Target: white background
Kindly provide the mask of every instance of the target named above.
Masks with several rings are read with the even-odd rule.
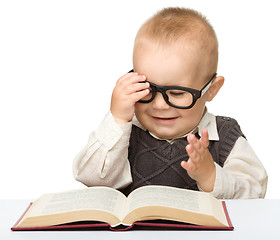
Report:
[[[164,7],[173,6],[192,7],[206,15],[216,30],[220,46],[219,74],[224,76],[226,81],[218,96],[207,106],[213,114],[230,116],[237,119],[243,131],[267,170],[269,178],[267,198],[280,198],[280,175],[279,140],[280,131],[278,126],[279,82],[280,42],[279,29],[280,15],[277,1],[238,1],[204,1],[200,0],[186,1],[151,1],[113,0],[109,1],[53,0],[16,1],[10,0],[0,1],[0,119],[0,198],[36,198],[44,192],[62,191],[83,186],[72,177],[72,160],[78,152],[86,143],[90,132],[97,128],[109,108],[111,93],[117,79],[132,68],[132,51],[135,34],[142,23],[154,13]]]

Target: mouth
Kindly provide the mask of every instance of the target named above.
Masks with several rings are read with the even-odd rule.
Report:
[[[154,117],[153,115],[153,118],[156,122],[166,124],[171,124],[175,122],[178,118],[179,117],[169,117],[171,118],[167,117],[169,118],[165,117]]]

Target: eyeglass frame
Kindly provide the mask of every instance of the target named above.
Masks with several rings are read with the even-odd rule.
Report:
[[[180,86],[160,86],[155,84],[148,81],[144,81],[144,82],[148,82],[153,90],[152,92],[152,96],[150,100],[140,100],[137,102],[142,103],[149,103],[153,101],[155,97],[157,92],[160,92],[162,95],[166,103],[170,106],[180,109],[189,109],[193,107],[198,99],[202,97],[207,91],[210,87],[214,79],[216,78],[217,74],[216,72],[201,90],[194,89]],[[175,105],[170,102],[169,101],[168,95],[166,93],[167,90],[172,90],[182,90],[188,92],[193,96],[193,100],[192,104],[186,107],[179,106]],[[132,68],[132,70],[128,72],[132,72],[134,71]]]

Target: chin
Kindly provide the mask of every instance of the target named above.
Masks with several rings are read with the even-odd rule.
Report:
[[[166,132],[162,134],[158,132],[152,132],[153,134],[159,138],[166,140],[171,140],[177,137],[177,135],[173,134],[166,134]]]

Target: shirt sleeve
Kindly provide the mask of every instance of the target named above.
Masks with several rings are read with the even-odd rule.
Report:
[[[81,182],[88,186],[108,186],[114,188],[121,188],[129,185],[132,181],[130,166],[128,159],[128,150],[130,134],[132,126],[132,122],[120,125],[115,122],[110,111],[104,119],[96,131],[91,133],[87,144],[76,156],[73,162],[73,174],[76,180]]]
[[[216,164],[216,178],[213,192],[212,193],[215,197],[224,199],[233,198],[264,198],[266,192],[267,184],[268,177],[264,167],[258,158],[246,139],[242,137],[239,137],[236,142],[233,148],[225,162],[223,168]]]

